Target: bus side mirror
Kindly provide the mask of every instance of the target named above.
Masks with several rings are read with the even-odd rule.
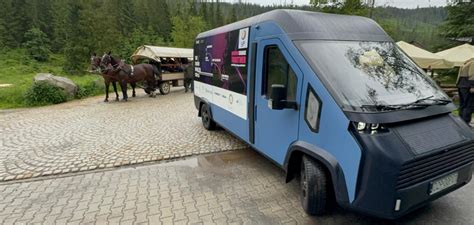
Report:
[[[271,87],[272,93],[268,102],[269,109],[270,108],[274,110],[281,110],[287,108],[297,109],[297,105],[296,102],[292,101],[288,101],[286,100],[287,94],[287,90],[285,86],[280,84],[273,84]]]

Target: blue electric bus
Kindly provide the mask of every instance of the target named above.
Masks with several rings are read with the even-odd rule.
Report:
[[[369,18],[292,10],[275,10],[199,34],[195,41],[194,52],[195,80],[195,103],[205,128],[211,130],[218,125],[241,139],[286,171],[288,182],[295,178],[300,180],[302,206],[308,214],[319,215],[327,212],[328,206],[335,202],[342,207],[382,218],[397,218],[467,184],[471,180],[474,157],[474,136],[471,128],[450,113],[455,107],[448,97],[392,40],[377,23]]]

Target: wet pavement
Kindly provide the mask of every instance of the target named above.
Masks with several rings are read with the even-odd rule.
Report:
[[[20,181],[7,182],[0,185],[0,224],[24,224],[28,223],[51,224],[176,224],[444,224],[474,224],[474,184],[470,184],[397,221],[387,221],[361,215],[340,209],[336,209],[330,214],[320,217],[309,217],[302,210],[299,200],[298,184],[294,182],[285,185],[283,171],[269,161],[252,150],[239,150],[230,152],[188,157],[177,161],[122,167],[120,169],[100,170],[64,175],[50,179],[46,177]]]

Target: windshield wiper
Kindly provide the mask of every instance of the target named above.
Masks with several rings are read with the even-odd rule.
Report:
[[[400,108],[400,107],[389,105],[373,104],[375,105],[361,105],[360,108],[367,109],[374,109],[378,111],[383,111],[396,110]]]
[[[445,105],[451,102],[450,100],[446,99],[436,99],[432,98],[435,97],[432,95],[430,96],[418,99],[415,101],[411,103],[405,104],[401,104],[406,106],[415,105],[416,105],[420,103],[428,100],[433,101],[433,104],[427,104],[430,105]]]
[[[402,104],[385,105],[379,104],[369,105],[365,105],[359,106],[364,109],[374,109],[378,111],[401,110],[399,109],[422,109],[432,105],[445,105],[451,102],[450,100],[446,99],[433,99],[434,96],[430,96],[422,98],[416,100],[416,101],[410,103]],[[421,103],[428,100],[435,102],[433,104],[423,103]]]

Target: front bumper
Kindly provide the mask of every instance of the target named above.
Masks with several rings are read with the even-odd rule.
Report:
[[[472,170],[473,163],[452,171],[447,172],[443,174],[418,184],[412,186],[407,188],[396,191],[395,200],[392,204],[393,208],[392,214],[388,218],[398,218],[416,209],[425,205],[430,202],[451,192],[463,186],[468,183],[472,178]],[[439,192],[430,195],[430,189],[433,182],[454,173],[458,173],[457,182],[453,185]],[[395,209],[397,200],[399,200],[400,204],[398,212]]]
[[[418,135],[417,139],[411,139],[402,136],[407,133],[407,125],[393,125],[388,132],[375,135],[360,134],[353,132],[363,150],[356,190],[356,197],[349,207],[356,211],[382,218],[391,219],[396,219],[444,195],[453,191],[466,184],[471,180],[474,160],[474,137],[472,132],[469,128],[465,129],[462,125],[457,126],[451,122],[452,128],[464,139],[448,145],[441,145],[449,135],[447,130],[436,130],[436,132],[447,133],[444,137],[438,133],[418,132],[413,132],[414,135]],[[453,185],[437,193],[429,195],[430,187],[432,182],[456,172],[458,173],[457,182]],[[443,124],[450,122],[449,117],[433,118],[430,122],[439,122]],[[422,124],[421,128],[428,128],[430,124]],[[438,136],[440,140],[433,139]],[[422,136],[427,133],[431,135]]]

